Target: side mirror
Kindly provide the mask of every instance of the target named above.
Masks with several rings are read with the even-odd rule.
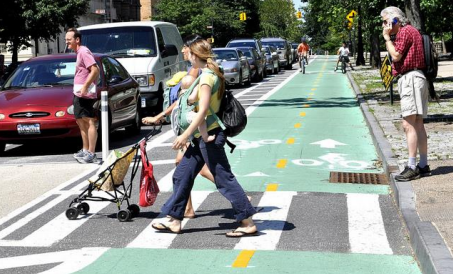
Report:
[[[178,50],[175,45],[171,44],[167,44],[164,46],[164,50],[161,52],[162,56],[163,57],[174,56],[178,55]]]
[[[111,85],[117,84],[123,81],[123,78],[118,75],[113,75],[109,81],[107,82]]]

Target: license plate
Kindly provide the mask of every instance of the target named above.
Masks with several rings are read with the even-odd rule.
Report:
[[[18,134],[24,135],[31,134],[40,134],[40,124],[18,124],[17,127]]]
[[[141,107],[144,108],[146,107],[146,98],[141,98]]]

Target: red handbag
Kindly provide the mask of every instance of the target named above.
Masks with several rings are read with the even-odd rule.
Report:
[[[139,206],[144,207],[152,206],[156,200],[157,196],[159,192],[159,188],[153,174],[153,167],[150,161],[148,160],[146,152],[146,140],[143,140],[140,144],[140,151],[142,163],[142,167],[140,181]]]

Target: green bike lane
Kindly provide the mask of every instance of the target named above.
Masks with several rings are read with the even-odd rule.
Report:
[[[316,60],[308,66],[306,74],[298,73],[268,98],[250,114],[246,130],[233,140],[238,146],[233,154],[228,154],[233,171],[244,189],[249,192],[272,192],[276,191],[319,192],[337,194],[357,193],[375,195],[389,195],[389,187],[378,185],[338,184],[329,183],[330,171],[382,173],[382,169],[378,165],[378,157],[369,132],[346,76],[341,73],[332,73],[333,59],[329,60]],[[164,273],[342,273],[386,273],[421,273],[413,257],[409,255],[381,254],[369,254],[284,250],[223,250],[220,243],[218,249],[202,250],[194,243],[194,249],[154,249],[114,248],[107,251],[92,264],[77,273],[105,273],[116,272],[141,273],[145,272]],[[193,190],[215,190],[212,184],[198,177]]]

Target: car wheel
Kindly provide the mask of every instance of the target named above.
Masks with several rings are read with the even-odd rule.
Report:
[[[6,148],[6,143],[4,142],[0,142],[0,155],[4,153]]]
[[[249,70],[249,74],[247,80],[244,84],[246,85],[244,86],[250,86],[252,81],[251,77],[251,73]]]
[[[140,106],[141,98],[139,95],[136,107],[136,112],[133,123],[132,125],[125,128],[125,129],[127,133],[132,135],[136,135],[140,134],[141,128],[141,120],[142,114],[141,116],[141,111]]]

